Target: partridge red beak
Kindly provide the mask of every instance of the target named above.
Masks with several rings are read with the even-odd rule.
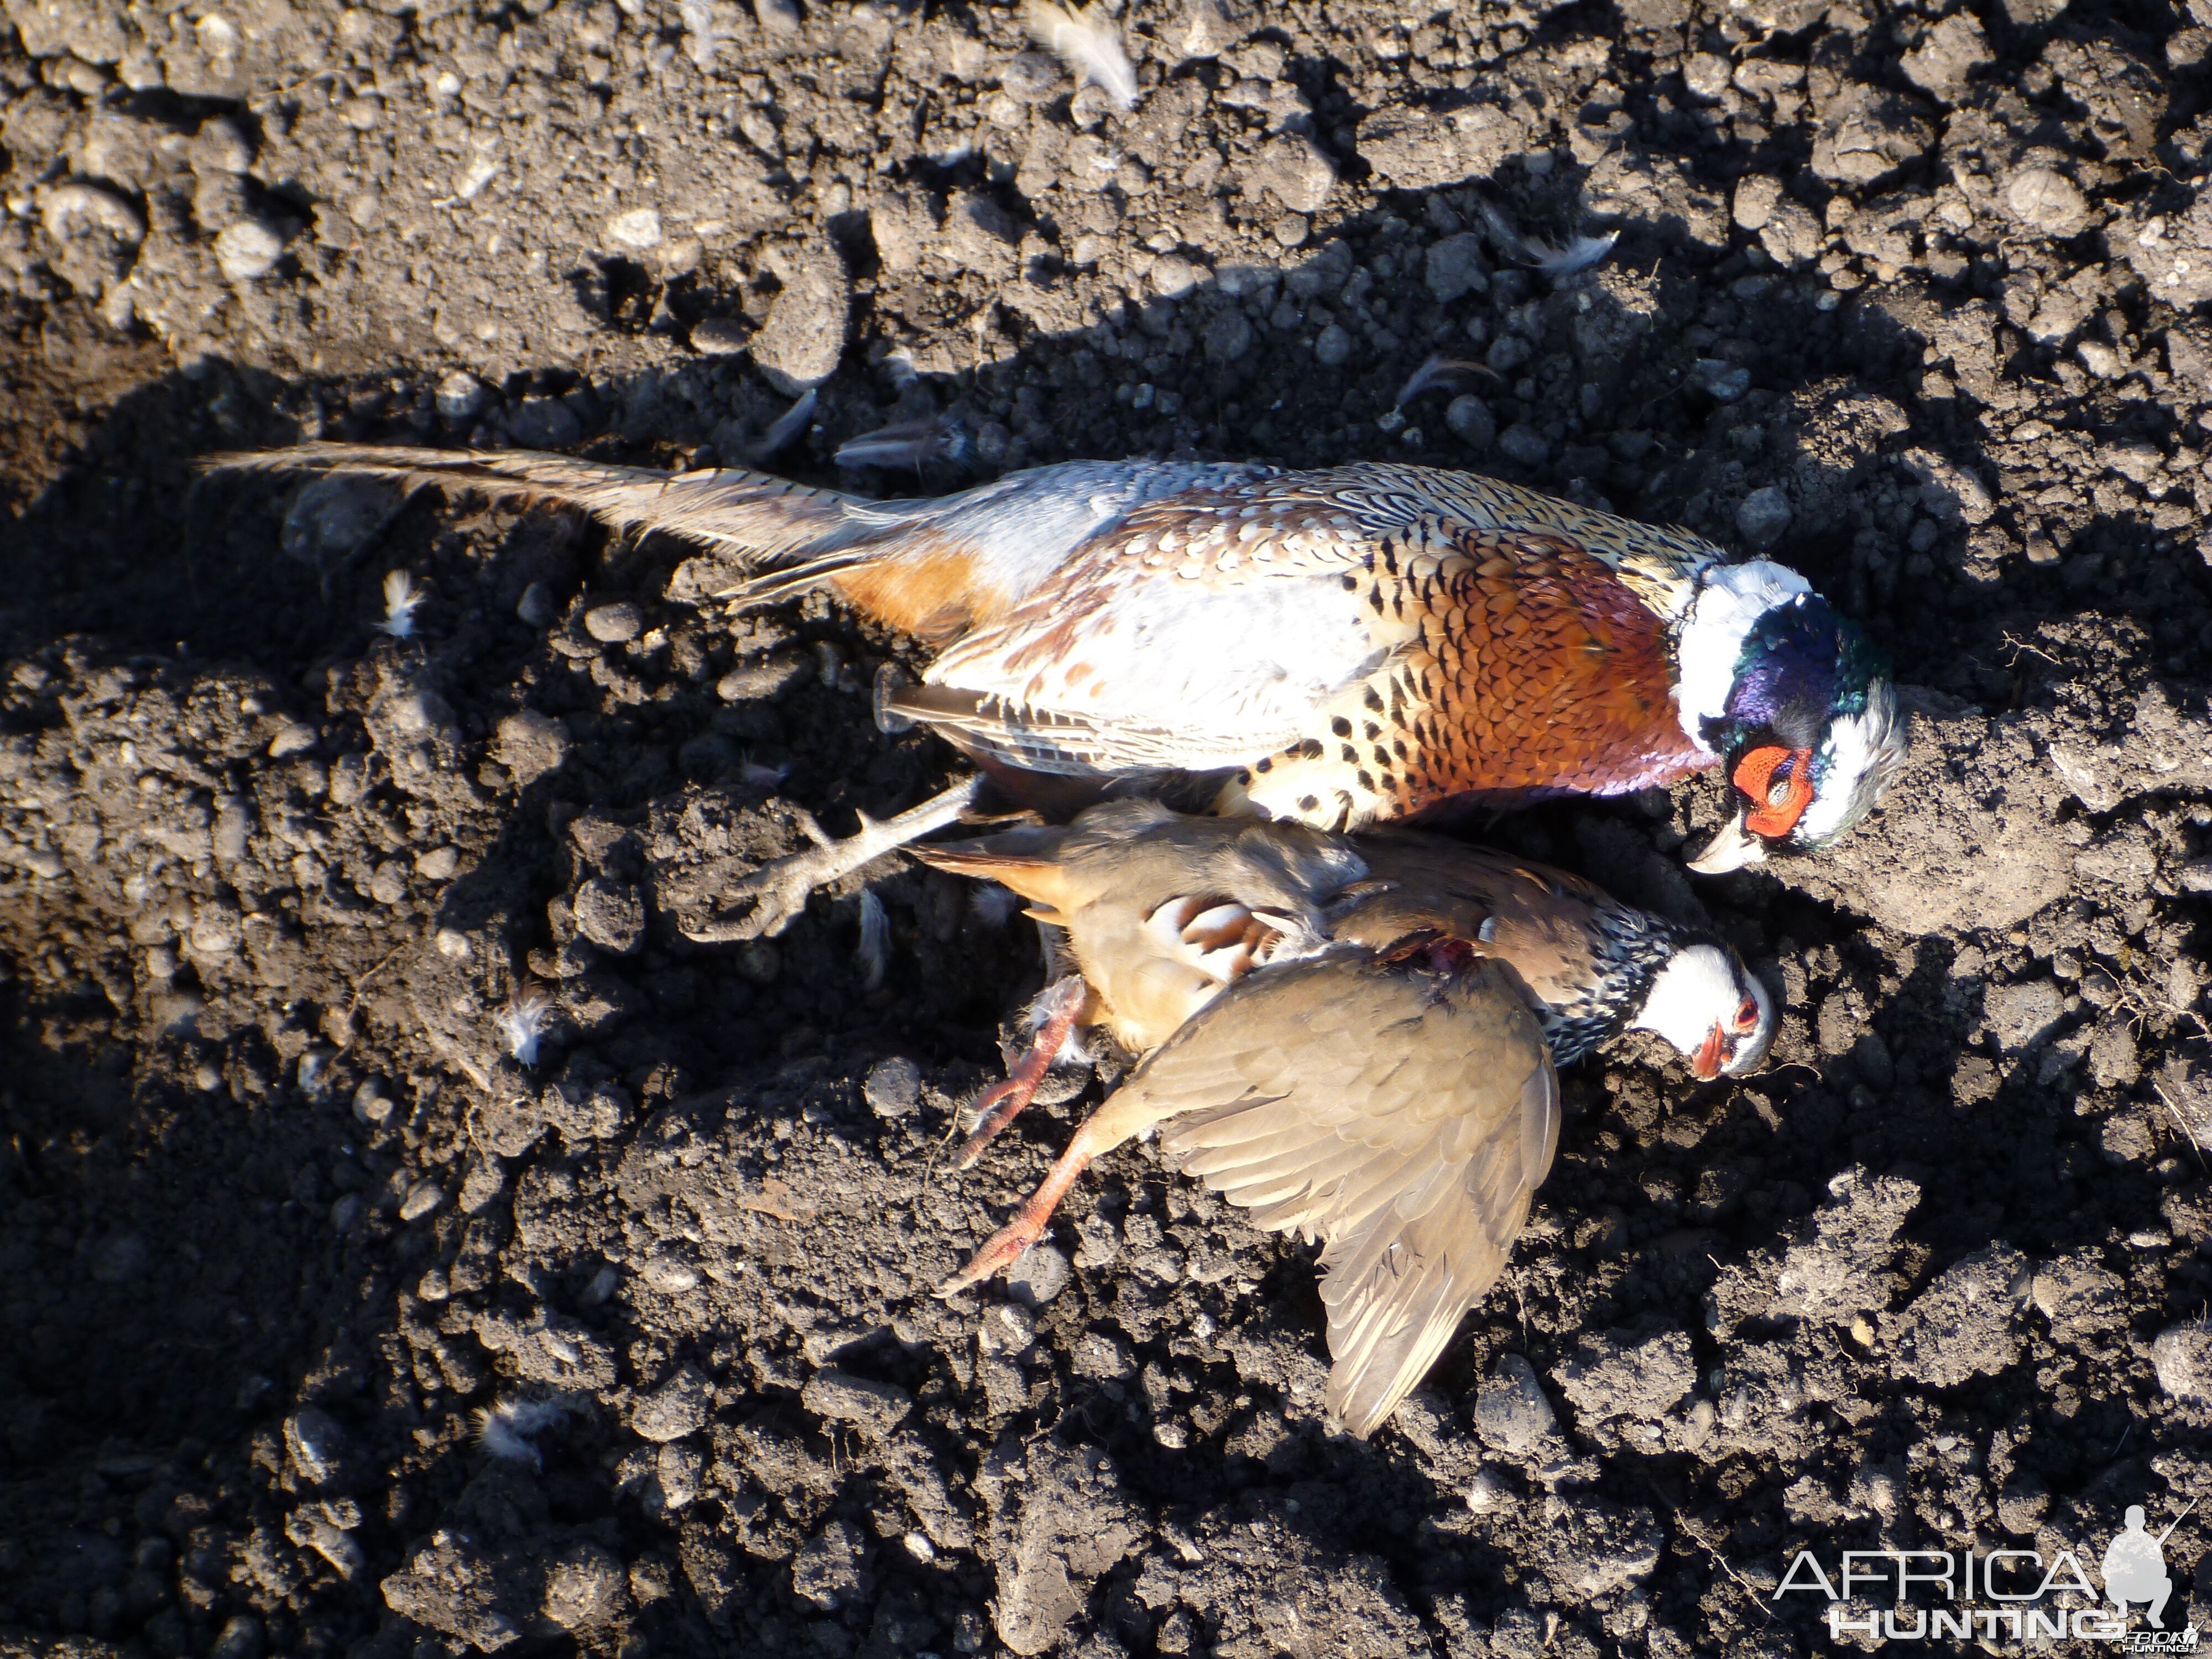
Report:
[[[1697,1054],[1692,1065],[1693,1073],[1701,1081],[1714,1080],[1720,1073],[1727,1036],[1719,1023],[1716,1023]]]

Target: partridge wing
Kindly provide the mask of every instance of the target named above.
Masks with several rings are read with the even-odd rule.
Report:
[[[1320,1238],[1333,1370],[1328,1401],[1354,1435],[1370,1433],[1430,1369],[1458,1324],[1500,1273],[1555,1150],[1560,1112],[1556,1079],[1538,1025],[1510,970],[1485,963],[1450,980],[1367,959],[1325,957],[1252,975],[1216,1000],[1151,1058],[1126,1087],[1144,1091],[1170,1157],[1270,1228]]]

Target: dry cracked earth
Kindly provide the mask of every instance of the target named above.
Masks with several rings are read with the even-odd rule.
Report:
[[[2203,1],[1592,0],[1412,8],[1133,0],[1118,21],[1141,84],[1129,112],[1036,52],[1002,7],[793,0],[3,0],[0,107],[0,1653],[89,1659],[538,1652],[866,1656],[1802,1655],[1828,1647],[1820,1598],[1775,1593],[1798,1548],[2101,1549],[2130,1503],[2166,1524],[2178,1613],[2212,1624],[2212,1062],[2204,1000],[2212,854],[2212,12]],[[724,622],[683,548],[483,501],[197,475],[198,454],[312,438],[550,447],[654,465],[747,462],[874,493],[927,492],[1066,456],[1402,457],[1480,469],[1782,556],[1868,623],[1910,688],[1917,757],[1886,808],[1832,856],[1705,882],[1677,855],[1719,812],[1711,786],[1506,819],[1492,835],[1725,932],[1787,997],[1788,1024],[1763,1075],[1702,1088],[1639,1048],[1575,1070],[1559,1161],[1509,1273],[1398,1419],[1364,1445],[1329,1430],[1312,1261],[1132,1150],[1086,1178],[1018,1285],[947,1306],[927,1296],[1030,1182],[1100,1085],[1074,1079],[969,1175],[947,1167],[957,1113],[999,1072],[999,1021],[1040,979],[1029,924],[896,860],[866,873],[890,926],[880,961],[860,951],[861,883],[828,891],[775,941],[696,947],[669,917],[803,834],[908,805],[952,773],[941,745],[875,729],[869,687],[919,650],[817,599]],[[930,414],[973,434],[970,464],[840,471],[846,440]],[[548,988],[547,1030],[525,1066],[500,1025],[526,980]],[[1618,231],[1595,269],[1555,279],[1531,246]],[[390,571],[422,595],[406,638],[378,632]],[[1477,365],[1400,400],[1431,352]]]

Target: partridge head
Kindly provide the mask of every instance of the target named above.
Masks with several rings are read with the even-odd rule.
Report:
[[[725,599],[746,605],[826,586],[863,612],[942,647],[920,684],[887,692],[879,715],[933,728],[1017,798],[1048,779],[1095,792],[1181,777],[1223,811],[1346,830],[1408,817],[1455,799],[1505,804],[1551,794],[1626,793],[1724,764],[1744,805],[1706,867],[1732,868],[1773,846],[1824,846],[1865,816],[1904,757],[1887,674],[1858,635],[1794,572],[1766,560],[1733,563],[1711,543],[1465,473],[1385,462],[1304,472],[1233,463],[1066,462],[1018,472],[945,498],[875,502],[737,468],[665,474],[548,455],[308,446],[216,462],[228,466],[362,473],[572,504],[625,529],[664,531],[706,547],[730,575]],[[770,931],[792,912],[791,896],[955,817],[974,790],[860,836],[844,854],[820,848],[740,894],[761,908],[694,937]]]

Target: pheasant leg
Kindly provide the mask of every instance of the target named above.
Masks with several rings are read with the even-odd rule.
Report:
[[[860,813],[860,831],[841,841],[830,837],[809,814],[800,813],[800,826],[815,846],[763,866],[727,889],[729,899],[738,903],[751,901],[750,908],[684,927],[685,936],[699,943],[726,943],[778,934],[802,911],[811,891],[854,872],[875,859],[957,820],[976,798],[982,779],[972,776],[908,811],[880,822]]]
[[[988,1144],[1030,1105],[1073,1027],[1087,996],[1087,986],[1080,977],[1069,977],[1055,983],[1041,1000],[1048,1015],[1027,1051],[1003,1080],[988,1091],[975,1103],[980,1119],[955,1156],[955,1169],[965,1170],[975,1163]]]

